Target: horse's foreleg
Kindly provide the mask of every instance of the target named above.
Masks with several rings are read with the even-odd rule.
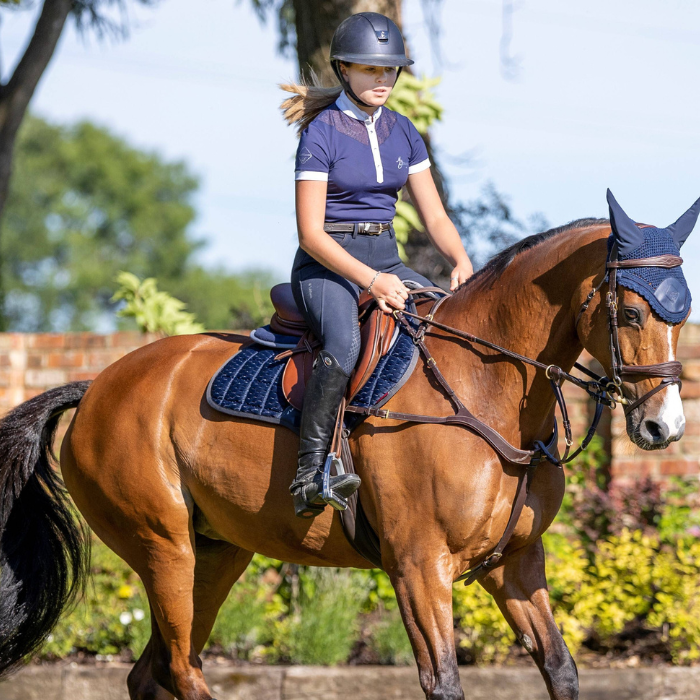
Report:
[[[534,659],[544,678],[551,698],[555,700],[577,700],[579,692],[578,676],[575,663],[553,618],[547,588],[544,563],[544,550],[541,539],[521,551],[505,556],[503,565],[483,579],[482,584],[494,597],[499,607],[520,641]]]
[[[418,666],[421,686],[429,700],[463,700],[464,696],[460,683],[455,647],[452,605],[452,570],[451,557],[447,553],[443,559],[418,559],[409,555],[406,559],[398,561],[395,567],[389,567],[389,572],[397,597],[403,620],[413,647]]]

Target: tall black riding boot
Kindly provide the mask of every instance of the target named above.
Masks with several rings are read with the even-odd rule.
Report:
[[[335,357],[321,349],[314,364],[314,368],[305,390],[300,429],[300,444],[296,477],[290,487],[290,491],[293,497],[296,516],[310,519],[323,512],[326,504],[322,497],[323,485],[323,468],[328,448],[332,438],[339,407],[345,391],[349,378],[343,371]],[[343,474],[330,478],[330,490],[345,499],[360,487],[360,477],[354,474]]]

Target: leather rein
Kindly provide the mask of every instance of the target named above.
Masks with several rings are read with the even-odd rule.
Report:
[[[525,467],[525,472],[520,476],[515,499],[504,533],[494,549],[482,562],[456,579],[468,585],[481,578],[498,564],[519,520],[536,467],[545,460],[561,468],[587,448],[596,432],[604,406],[615,408],[617,403],[624,405],[626,415],[656,393],[673,384],[680,385],[681,363],[677,361],[648,365],[624,365],[621,358],[618,331],[617,269],[654,266],[669,268],[681,265],[683,261],[679,256],[663,255],[642,259],[624,260],[608,259],[604,278],[589,294],[581,306],[575,322],[576,329],[582,316],[607,279],[610,287],[606,297],[609,324],[612,378],[599,375],[577,362],[573,366],[591,379],[585,380],[575,376],[554,365],[547,365],[458,329],[436,321],[434,317],[440,306],[451,294],[439,288],[422,288],[408,291],[411,295],[432,292],[444,295],[435,301],[426,316],[397,310],[392,313],[412,338],[437,382],[453,404],[456,411],[452,416],[435,416],[397,412],[379,408],[346,406],[345,411],[385,419],[422,423],[460,425],[479,435],[506,461]],[[556,417],[552,434],[546,443],[536,439],[531,450],[516,448],[495,430],[478,419],[467,409],[446,380],[424,341],[425,333],[431,325],[451,335],[491,349],[501,354],[544,371],[560,410],[565,433],[566,450],[561,457],[554,456],[559,438]],[[595,401],[595,411],[589,429],[577,449],[573,450],[572,431],[562,387],[565,380],[586,391]],[[641,376],[662,379],[661,383],[632,403],[622,395],[622,377]],[[416,328],[408,321],[409,317],[419,322]]]

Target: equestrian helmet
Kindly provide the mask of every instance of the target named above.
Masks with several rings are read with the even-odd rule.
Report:
[[[404,41],[398,26],[390,19],[382,14],[371,12],[362,12],[348,17],[338,26],[331,41],[330,58],[335,70],[338,61],[367,65],[404,67],[415,63],[406,56]]]
[[[339,64],[343,62],[386,67],[398,67],[397,79],[403,67],[413,64],[415,62],[406,56],[404,40],[398,27],[392,20],[382,14],[371,12],[364,12],[352,15],[344,20],[337,28],[331,41],[330,54],[331,65],[343,88],[358,104],[367,107],[371,106],[361,100],[354,92],[342,75]]]

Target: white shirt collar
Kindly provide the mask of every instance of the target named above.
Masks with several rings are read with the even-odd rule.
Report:
[[[337,99],[336,104],[341,111],[350,117],[365,123],[372,123],[378,119],[382,111],[382,107],[378,107],[376,111],[371,116],[358,108],[350,99],[345,92],[344,90]]]

